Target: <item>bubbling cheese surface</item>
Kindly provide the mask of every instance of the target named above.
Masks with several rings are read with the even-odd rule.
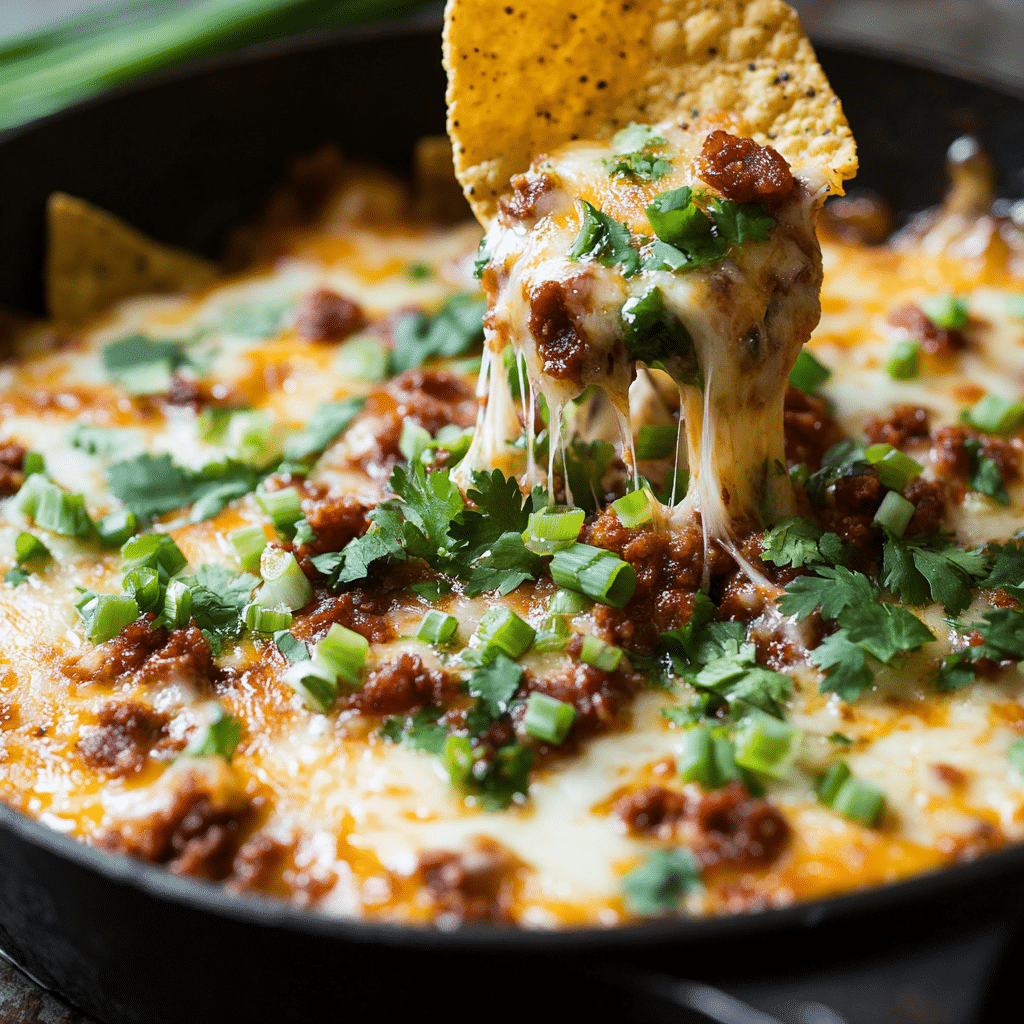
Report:
[[[784,715],[803,737],[790,772],[760,779],[766,797],[736,800],[680,778],[688,712],[702,693],[677,675],[667,688],[627,635],[664,610],[663,594],[619,612],[597,604],[569,616],[572,633],[627,647],[640,688],[626,692],[570,651],[531,649],[519,660],[529,683],[572,698],[595,730],[542,753],[524,796],[498,811],[453,786],[442,756],[385,731],[388,718],[403,728],[435,699],[463,736],[473,669],[461,661],[488,610],[507,609],[543,631],[554,586],[545,570],[501,596],[495,588],[470,597],[465,578],[431,571],[418,559],[375,561],[364,578],[332,589],[311,568],[315,598],[294,612],[291,632],[310,648],[337,621],[369,635],[363,688],[315,711],[287,684],[288,662],[272,636],[241,630],[211,655],[185,626],[151,638],[148,626],[94,646],[76,609],[80,588],[116,596],[124,589],[119,551],[40,527],[11,494],[0,507],[0,550],[12,572],[17,536],[29,531],[45,542],[52,558],[0,583],[0,793],[9,805],[85,842],[324,913],[450,926],[466,920],[508,921],[524,927],[612,926],[640,917],[624,896],[623,879],[656,852],[692,847],[707,857],[700,882],[677,908],[695,915],[750,911],[896,880],[1024,839],[1024,778],[1008,753],[1024,732],[1023,686],[1018,663],[993,664],[959,690],[936,691],[936,666],[964,642],[934,603],[916,609],[936,639],[877,673],[855,701],[822,690],[809,636],[775,629],[763,597],[745,621],[761,669],[768,661],[793,680]],[[131,300],[69,338],[43,326],[28,332],[0,377],[3,442],[43,453],[49,478],[67,492],[81,492],[93,519],[122,508],[108,469],[145,451],[197,468],[238,450],[210,429],[218,407],[267,413],[284,438],[308,427],[319,404],[365,397],[367,406],[316,457],[307,477],[276,480],[297,486],[310,520],[337,530],[350,501],[367,510],[388,497],[389,461],[405,466],[395,432],[406,419],[436,435],[444,416],[471,423],[476,369],[446,357],[383,381],[373,353],[400,351],[394,325],[414,307],[432,316],[454,293],[471,288],[476,228],[443,229],[404,219],[401,194],[377,178],[353,184],[315,231],[281,232],[277,261],[191,297]],[[578,321],[607,305],[613,315],[650,280],[692,335],[708,398],[686,383],[681,405],[692,473],[705,479],[686,501],[709,517],[708,480],[729,481],[739,495],[719,512],[728,529],[757,512],[766,459],[793,463],[800,432],[777,433],[784,376],[803,332],[754,295],[769,277],[790,287],[786,299],[810,325],[817,257],[807,226],[816,186],[803,178],[767,242],[746,243],[716,269],[625,278],[616,268],[565,261],[581,217],[570,194],[611,210],[595,184],[600,153],[580,145],[551,172],[567,176],[540,198],[538,233],[504,224],[494,229],[492,266],[508,264],[509,313],[491,318],[485,355],[493,386],[508,380],[500,350],[519,344],[552,410],[575,399],[579,385],[543,372],[542,352],[528,331],[528,292],[537,282],[583,277],[594,290]],[[824,238],[822,320],[808,347],[833,371],[823,390],[842,432],[857,438],[900,406],[924,411],[933,435],[959,428],[960,412],[986,394],[1017,400],[1024,339],[1020,245],[1009,222],[980,213],[969,229],[990,239],[967,256],[919,242],[875,248]],[[897,382],[884,369],[902,330],[888,322],[893,310],[936,293],[936,283],[962,296],[970,311],[964,348],[924,354],[918,376]],[[176,403],[169,392],[135,395],[103,368],[107,346],[137,333],[154,340],[187,339],[202,392]],[[274,532],[254,493],[244,493],[209,518],[190,522],[189,506],[156,517],[190,562],[179,577],[213,564],[237,581],[241,569],[228,535],[242,525]],[[1011,540],[1021,525],[1024,485],[1007,470],[1008,506],[960,481],[945,504],[943,525],[967,547]],[[885,796],[886,810],[874,828],[844,817],[817,801],[814,784],[837,755]],[[325,288],[358,304],[366,321],[355,333],[334,341],[302,335],[294,309]],[[472,457],[525,471],[525,452],[502,442],[521,428],[512,394],[487,402]],[[218,709],[242,726],[232,756],[184,752]],[[757,819],[784,830],[769,859],[729,860],[723,852]],[[900,443],[923,464],[925,482],[951,476],[927,430]],[[626,418],[628,375],[614,359],[591,378]],[[450,647],[418,638],[420,622],[432,607],[458,620]],[[716,596],[740,617],[746,592],[739,573]],[[994,606],[993,592],[978,592],[960,619],[975,624]],[[732,831],[701,830],[691,807],[708,816],[717,805]],[[594,323],[587,340],[613,354],[620,341]],[[235,315],[241,308],[272,322],[260,338]],[[1022,447],[1019,431],[997,442],[1008,466]],[[497,720],[526,746],[533,742],[505,712]],[[624,221],[651,198],[645,185],[634,205],[613,212]],[[735,353],[752,325],[761,347]],[[641,828],[660,806],[682,813]],[[401,673],[402,659],[416,657],[418,673]],[[629,463],[629,436],[615,454]]]
[[[688,188],[707,204],[716,196],[701,177],[702,150],[712,132],[721,136],[721,120],[706,123],[683,127],[671,122],[645,128],[671,162],[671,169],[652,180],[608,172],[617,159],[614,143],[575,143],[535,161],[530,171],[514,181],[514,192],[504,199],[483,243],[490,260],[483,279],[490,297],[479,425],[462,474],[507,463],[507,443],[522,430],[503,369],[508,357],[523,358],[529,387],[524,392],[520,419],[532,428],[539,397],[546,401],[552,441],[547,467],[534,462],[532,430],[527,429],[525,483],[547,482],[550,493],[561,455],[563,410],[589,388],[601,390],[617,414],[626,462],[634,462],[633,437],[641,424],[632,422],[628,392],[637,368],[623,341],[631,307],[656,293],[667,319],[681,323],[684,349],[664,352],[658,364],[677,384],[689,488],[669,514],[682,524],[700,518],[707,538],[725,539],[792,515],[795,507],[783,451],[783,404],[787,375],[818,320],[822,264],[813,221],[829,190],[822,174],[811,169],[797,174],[790,193],[772,206],[772,227],[763,240],[746,240],[709,264],[675,271],[655,267],[658,245],[645,208],[660,196]],[[639,267],[573,252],[591,210],[595,208],[626,229],[639,254]]]

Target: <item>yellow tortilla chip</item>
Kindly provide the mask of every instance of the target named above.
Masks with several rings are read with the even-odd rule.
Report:
[[[740,115],[751,137],[780,151],[793,166],[814,165],[826,171],[833,191],[842,194],[842,181],[853,176],[858,162],[850,128],[793,10],[778,0],[447,0],[444,51],[448,77],[449,134],[454,143],[456,173],[479,219],[488,221],[513,175],[526,170],[533,158],[573,140],[606,138],[633,120],[652,124],[675,115],[688,119],[712,109]]]
[[[53,193],[48,203],[47,301],[51,316],[60,323],[70,325],[78,324],[103,311],[116,301],[136,294],[192,290],[211,283],[220,275],[214,264],[190,253],[155,242],[114,216],[82,200],[63,193]]]

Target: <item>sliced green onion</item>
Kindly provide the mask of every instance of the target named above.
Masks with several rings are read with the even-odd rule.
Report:
[[[163,605],[164,591],[159,570],[148,566],[140,566],[124,574],[122,581],[122,589],[135,600],[140,612],[157,611]]]
[[[225,445],[231,450],[238,461],[254,466],[265,466],[280,457],[282,449],[282,431],[275,417],[266,411],[233,412],[228,425]]]
[[[301,518],[295,525],[295,533],[293,539],[293,543],[299,547],[315,543],[317,536],[316,532],[306,518]]]
[[[801,349],[792,370],[790,371],[788,381],[791,386],[804,393],[812,396],[817,394],[821,387],[832,375],[832,371],[819,362],[812,354],[805,349]]]
[[[253,633],[275,633],[282,630],[286,630],[291,626],[293,618],[291,610],[284,608],[271,608],[265,607],[256,602],[252,602],[246,607],[244,615],[246,626]]]
[[[697,725],[687,730],[682,749],[677,759],[677,771],[683,780],[697,783],[709,791],[720,789],[731,781],[740,779],[741,775],[735,761],[735,752],[732,742],[718,729],[713,729],[703,725]]]
[[[1006,295],[1005,308],[1007,315],[1012,318],[1020,321],[1024,321],[1024,293],[1012,293]]]
[[[116,636],[123,628],[137,619],[139,615],[139,607],[131,596],[123,594],[117,595],[91,595],[77,606],[80,614],[88,624],[87,638],[94,644],[100,644]]]
[[[474,635],[475,640],[483,655],[485,662],[493,660],[499,652],[514,660],[525,654],[532,644],[537,632],[513,611],[505,607],[490,609],[482,618]]]
[[[309,709],[317,713],[326,714],[337,699],[338,687],[336,680],[325,678],[311,660],[297,660],[290,665],[281,678],[298,694]]]
[[[246,571],[253,571],[258,570],[260,563],[260,557],[267,546],[268,542],[263,526],[259,524],[250,524],[231,531],[226,535],[235,552],[237,560],[241,568]]]
[[[371,382],[383,381],[389,374],[390,354],[387,348],[381,344],[378,337],[364,335],[356,335],[351,338],[339,349],[334,361],[334,369],[341,377],[351,377]]]
[[[193,732],[183,754],[194,756],[208,756],[219,755],[230,761],[246,732],[240,720],[226,713],[220,705],[214,705],[212,717]]]
[[[875,826],[880,819],[885,805],[885,795],[875,786],[851,777],[843,783],[833,799],[832,808],[842,816],[867,826]]]
[[[44,543],[37,537],[31,533],[24,531],[18,534],[15,541],[15,558],[19,565],[35,561],[41,561],[51,558],[51,553]]]
[[[201,439],[212,444],[223,444],[226,440],[228,428],[233,414],[236,410],[225,407],[206,406],[200,413],[197,420],[197,431]]]
[[[964,297],[951,294],[937,294],[923,297],[918,304],[927,317],[937,327],[944,330],[962,330],[968,323],[968,303]]]
[[[167,629],[175,629],[187,625],[192,616],[192,593],[186,584],[178,580],[172,580],[167,584],[161,616]]]
[[[296,487],[292,486],[273,491],[258,489],[255,494],[257,502],[262,511],[271,518],[275,529],[287,537],[294,536],[295,525],[303,516],[301,505],[301,498]]]
[[[172,364],[168,358],[146,362],[135,366],[126,366],[119,368],[115,376],[127,395],[134,397],[162,394],[168,391],[172,383]]]
[[[887,373],[890,378],[901,381],[909,380],[917,377],[920,371],[921,357],[921,344],[913,339],[903,339],[894,345],[885,367]]]
[[[169,577],[174,576],[188,565],[187,559],[170,535],[165,533],[153,533],[136,536],[124,543],[121,549],[122,561],[122,571],[129,572],[136,568],[147,567],[161,570]]]
[[[470,739],[462,736],[449,736],[445,743],[444,756],[443,760],[453,787],[460,790],[465,790],[471,785],[473,778],[473,768],[476,760]]]
[[[417,639],[436,645],[447,645],[454,638],[458,628],[458,620],[453,616],[432,608],[424,616],[420,624],[417,634]]]
[[[1024,401],[1011,401],[989,393],[963,414],[964,418],[973,426],[986,433],[999,434],[1010,433],[1024,424]]]
[[[793,466],[790,470],[790,478],[793,483],[801,486],[805,486],[810,478],[811,474],[809,468],[806,463],[801,462]]]
[[[545,621],[541,630],[537,632],[532,649],[540,653],[548,653],[564,651],[572,634],[568,615],[550,615]]]
[[[623,657],[624,652],[618,648],[607,644],[592,635],[584,635],[580,655],[580,661],[608,672],[614,672],[618,669]]]
[[[753,707],[735,731],[735,761],[738,766],[782,780],[788,776],[799,751],[802,735],[797,728]]]
[[[44,456],[39,452],[33,451],[29,451],[24,454],[23,461],[22,471],[26,480],[33,475],[45,473],[45,461]]]
[[[557,745],[561,744],[567,736],[576,717],[576,712],[572,705],[540,692],[532,692],[528,699],[523,720],[523,726],[527,734],[536,739]]]
[[[410,462],[416,459],[433,444],[433,438],[429,431],[410,419],[404,419],[399,444],[400,453]]]
[[[559,589],[548,599],[547,610],[550,616],[572,616],[589,610],[593,606],[593,601],[584,595],[574,591],[565,589]]]
[[[123,509],[109,514],[95,523],[100,542],[102,546],[111,548],[120,547],[139,531],[138,519],[134,512],[128,509]]]
[[[1008,749],[1008,759],[1011,766],[1019,773],[1024,774],[1024,738],[1018,738],[1011,743]]]
[[[563,550],[573,545],[578,537],[585,518],[584,509],[559,506],[550,506],[530,514],[527,528],[522,535],[525,547],[535,554],[546,555]]]
[[[29,518],[34,518],[38,507],[41,493],[51,486],[51,482],[41,474],[36,474],[27,477],[15,496],[14,503],[18,511],[23,515]]]
[[[643,488],[632,492],[613,502],[612,507],[621,523],[628,528],[635,529],[652,522],[654,514],[652,502],[653,496],[647,489]]]
[[[640,427],[635,442],[635,455],[638,461],[649,461],[669,458],[675,455],[677,445],[679,429],[677,425],[644,424]]]
[[[914,504],[894,490],[887,492],[881,504],[874,517],[872,525],[878,525],[883,527],[894,537],[902,537],[916,510]]]
[[[92,538],[94,526],[86,508],[84,495],[65,492],[57,485],[48,481],[38,490],[38,502],[33,517],[36,525],[59,535],[82,539]],[[29,479],[43,479],[40,477],[33,477]]]
[[[311,601],[313,594],[311,585],[299,566],[293,554],[279,547],[268,546],[262,553],[260,561],[260,572],[275,605],[281,605],[293,611],[300,609]],[[269,602],[260,601],[266,607]]]
[[[888,444],[882,443],[869,446],[865,452],[865,458],[875,469],[883,485],[895,491],[902,491],[910,481],[920,475],[924,467],[913,459]]]
[[[834,803],[836,797],[844,783],[850,778],[851,773],[847,764],[841,760],[836,760],[831,764],[815,786],[815,791],[820,802],[831,807]]]
[[[311,660],[315,667],[323,669],[325,677],[332,677],[337,681],[342,681],[351,689],[356,689],[361,685],[363,672],[369,651],[369,642],[364,636],[335,622],[330,628],[326,636],[315,645]]]
[[[601,603],[617,608],[623,607],[633,595],[636,585],[636,575],[631,565],[605,549],[578,543],[569,548],[555,553],[550,564],[550,575],[559,586],[582,593]]]

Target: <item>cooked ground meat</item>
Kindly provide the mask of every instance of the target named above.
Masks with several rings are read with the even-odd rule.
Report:
[[[386,662],[370,672],[361,688],[346,699],[345,706],[365,713],[386,715],[406,712],[429,703],[440,703],[446,695],[457,688],[457,682],[445,672],[427,669],[418,655],[404,651],[398,658]]]
[[[0,445],[0,497],[6,497],[16,493],[24,482],[24,457],[27,450],[21,445],[11,440]]]
[[[752,797],[741,783],[733,782],[721,790],[706,792],[689,785],[685,794],[656,787],[649,787],[622,798],[616,803],[615,812],[632,833],[654,834],[664,839],[671,839],[689,846],[703,867],[723,866],[744,869],[767,865],[777,858],[788,841],[791,831],[786,820],[769,801]]]
[[[535,340],[544,373],[557,379],[582,380],[587,369],[593,366],[597,357],[574,310],[576,303],[572,301],[576,296],[583,275],[577,275],[565,280],[544,280],[530,290],[530,330]]]
[[[631,601],[622,609],[614,609],[601,605],[595,606],[593,614],[600,635],[609,642],[647,656],[659,649],[659,633],[685,625],[691,614],[694,593],[700,588],[704,569],[704,545],[699,524],[691,524],[673,533],[624,527],[612,508],[606,508],[594,521],[585,525],[580,536],[581,542],[611,550],[633,566],[637,579],[637,589]],[[736,568],[730,556],[716,547],[712,551],[711,574],[713,578],[731,573]]]
[[[391,600],[385,595],[371,589],[357,588],[337,595],[321,591],[316,591],[314,609],[308,617],[296,620],[292,632],[302,640],[318,640],[324,636],[332,624],[338,623],[363,635],[372,643],[382,643],[395,639],[397,634],[387,615]]]
[[[309,547],[311,553],[337,552],[342,550],[351,540],[364,535],[369,525],[365,514],[371,509],[352,494],[320,496],[303,502],[302,506],[305,517],[316,534],[316,539]]]
[[[439,915],[448,916],[459,922],[470,921],[500,923],[507,921],[513,893],[514,872],[520,864],[514,854],[492,839],[482,836],[473,838],[466,852],[430,851],[420,854],[418,871]]]
[[[254,800],[243,793],[218,794],[210,783],[195,772],[189,771],[183,776],[168,805],[145,818],[124,822],[115,830],[103,834],[97,841],[106,848],[166,865],[174,872],[214,880],[224,879],[229,873],[246,828],[252,821],[258,808]]]
[[[823,456],[828,449],[843,439],[842,430],[829,414],[824,401],[806,394],[793,387],[788,387],[785,395],[784,420],[786,460],[789,468],[803,463],[812,471],[820,469]]]
[[[887,443],[895,448],[903,448],[908,440],[923,440],[929,436],[929,414],[927,410],[918,406],[902,405],[895,407],[887,417],[871,417],[865,426],[864,433],[869,444]]]
[[[362,310],[356,303],[328,288],[318,288],[304,296],[299,305],[295,325],[296,332],[311,342],[338,342],[355,333],[365,326],[366,318]]]
[[[498,217],[505,226],[520,224],[531,226],[542,213],[540,209],[543,205],[540,201],[553,190],[555,184],[552,178],[546,174],[528,175],[519,174],[513,177],[510,182],[512,190],[509,194],[500,198],[498,202]]]
[[[126,777],[139,772],[144,767],[152,749],[166,739],[167,716],[137,702],[106,703],[100,710],[97,724],[84,728],[76,748],[86,765],[112,777]]]
[[[722,130],[715,130],[706,137],[698,162],[698,176],[728,198],[741,203],[759,202],[770,206],[779,204],[792,192],[793,178],[787,161],[773,148],[760,146],[751,139],[732,135]]]
[[[445,370],[430,370],[421,368],[405,372],[369,395],[363,413],[350,430],[367,434],[365,446],[355,455],[355,461],[375,479],[386,479],[401,456],[399,446],[403,425],[407,419],[434,434],[449,422],[466,429],[476,421],[477,403],[473,389],[460,377]]]
[[[918,305],[910,303],[891,310],[888,319],[889,323],[904,330],[908,337],[920,343],[922,351],[935,355],[949,355],[966,347],[966,340],[961,330],[940,328],[930,319]]]
[[[607,730],[619,723],[622,711],[643,684],[643,679],[628,666],[627,660],[623,659],[618,670],[611,673],[578,660],[582,647],[582,637],[575,634],[568,644],[566,652],[574,661],[560,672],[538,677],[530,672],[525,672],[518,696],[525,697],[531,692],[540,692],[572,705],[577,713],[569,735],[573,740]]]

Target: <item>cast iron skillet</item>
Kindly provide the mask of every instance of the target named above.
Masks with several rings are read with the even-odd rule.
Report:
[[[614,1006],[613,965],[641,964],[679,976],[746,976],[842,962],[865,952],[885,958],[922,935],[958,934],[1024,906],[1024,846],[903,883],[821,902],[714,920],[674,920],[618,930],[541,933],[472,927],[449,933],[319,917],[175,876],[150,865],[89,849],[0,805],[0,943],[32,976],[84,1011],[106,1022],[307,1021],[371,1014],[378,1019],[463,1015],[489,1019],[588,1012],[596,1019],[632,1019],[633,1000]],[[334,140],[351,157],[369,157],[403,171],[417,136],[444,131],[438,21],[432,18],[278,45],[159,77],[35,124],[0,140],[0,306],[40,311],[44,198],[56,188],[84,197],[162,239],[215,255],[229,227],[252,216],[293,158]],[[856,185],[882,193],[903,216],[936,203],[943,193],[945,148],[967,130],[979,136],[1001,170],[1001,194],[1019,197],[1024,187],[1024,99],[984,86],[868,55],[823,48],[818,52],[858,138],[863,169]]]

